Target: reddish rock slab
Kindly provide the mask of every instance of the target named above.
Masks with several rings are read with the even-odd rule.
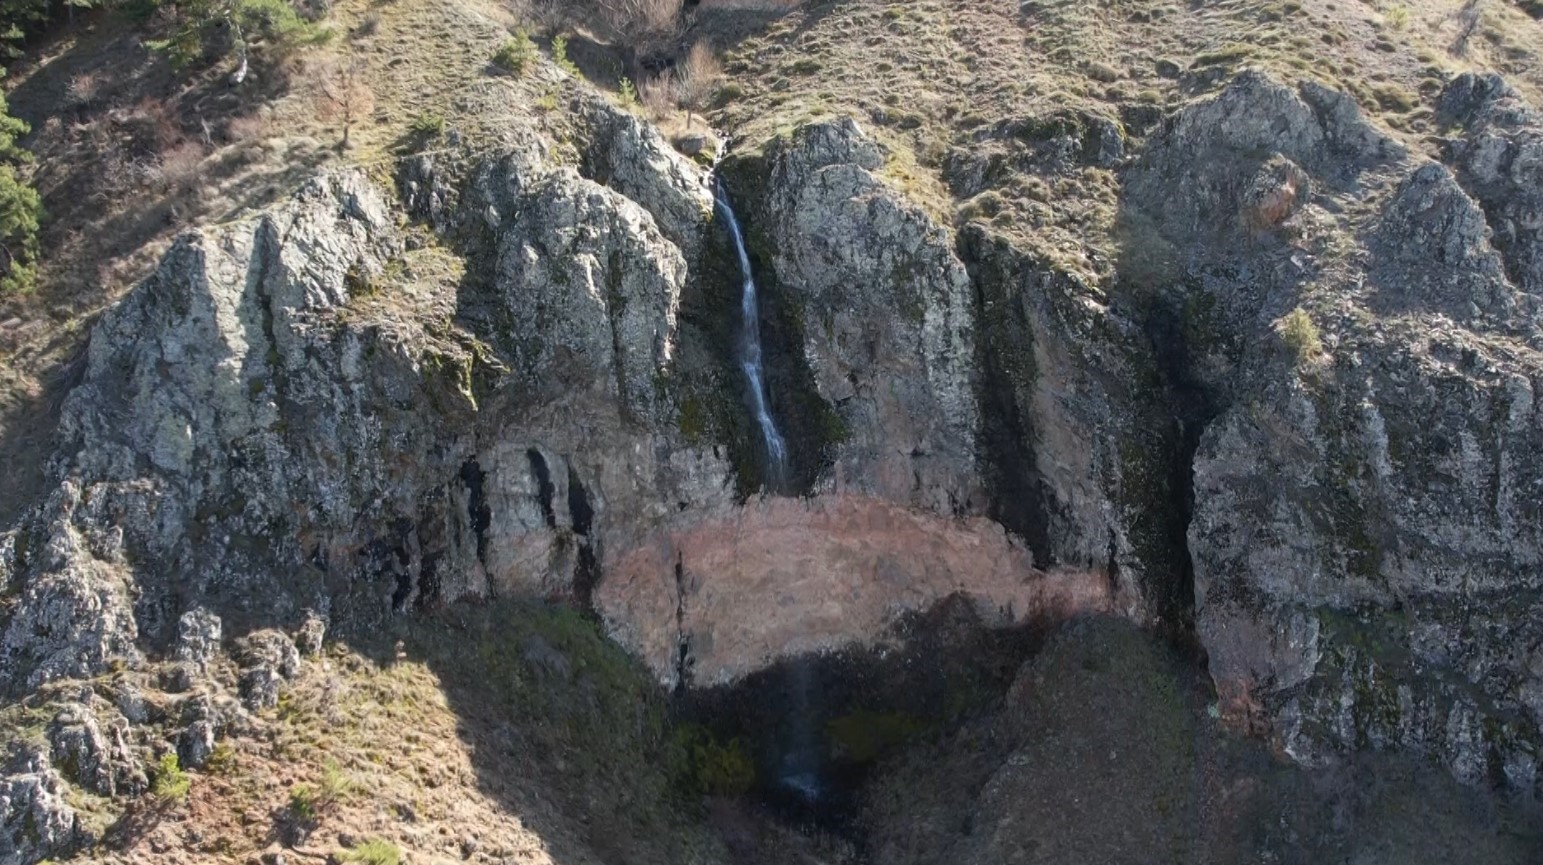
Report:
[[[660,533],[635,548],[609,556],[593,601],[614,637],[646,662],[663,684],[674,687],[681,677],[681,647],[686,645],[691,686],[724,685],[788,656],[877,643],[892,637],[893,626],[906,612],[921,611],[956,592],[972,600],[988,625],[1005,626],[1039,618],[1119,610],[1131,606],[1115,595],[1109,575],[1097,570],[1035,569],[1030,553],[994,522],[981,518],[946,518],[870,497],[838,494],[808,499],[771,498],[753,501],[724,515]]]

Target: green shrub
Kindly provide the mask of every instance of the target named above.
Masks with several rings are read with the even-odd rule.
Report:
[[[552,40],[551,47],[552,57],[555,64],[570,75],[578,78],[581,74],[577,65],[570,60],[567,54],[568,39],[562,35],[558,35]]]
[[[302,822],[311,822],[322,816],[352,796],[358,786],[346,775],[336,761],[329,759],[324,765],[321,779],[317,787],[303,783],[295,785],[290,792],[288,810],[293,818]]]
[[[1311,360],[1322,354],[1323,348],[1319,329],[1307,312],[1298,306],[1280,320],[1279,331],[1284,342],[1300,363]]]
[[[722,743],[708,730],[698,725],[688,725],[677,729],[676,738],[684,763],[681,780],[689,792],[698,795],[713,795],[736,796],[745,794],[754,786],[756,776],[754,761],[741,741],[737,739]]]
[[[181,769],[177,755],[170,753],[162,757],[154,768],[151,789],[152,796],[166,803],[183,801],[187,796],[191,785],[191,779],[187,772]]]
[[[302,783],[294,786],[290,791],[288,807],[288,812],[293,819],[302,822],[311,822],[319,815],[318,798],[315,789],[309,784]]]
[[[432,112],[418,114],[411,123],[410,130],[413,135],[422,138],[437,138],[443,134],[448,124],[444,115]]]
[[[356,783],[344,772],[339,764],[334,760],[328,759],[324,765],[319,794],[319,800],[324,808],[345,801],[353,795],[357,788]]]
[[[229,744],[221,743],[214,748],[204,764],[203,770],[209,774],[222,775],[227,775],[235,769],[237,762],[236,752]],[[261,384],[261,379],[252,379],[253,384]]]
[[[638,97],[637,92],[630,78],[626,77],[622,77],[619,82],[618,95],[619,100],[622,106],[630,109],[634,107],[638,104]]]
[[[1384,14],[1385,19],[1390,28],[1397,30],[1402,30],[1408,25],[1410,18],[1410,11],[1408,7],[1400,4],[1395,4],[1387,9]]]
[[[536,46],[525,29],[518,29],[513,37],[503,43],[493,57],[494,64],[516,75],[523,75],[536,56]]]
[[[336,857],[343,863],[361,863],[361,865],[399,865],[401,858],[400,850],[394,843],[378,838],[371,838],[349,850],[341,851]]]

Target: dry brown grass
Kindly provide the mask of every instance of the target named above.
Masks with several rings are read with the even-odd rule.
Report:
[[[677,65],[674,84],[676,97],[679,104],[687,113],[687,127],[691,127],[693,113],[704,109],[715,92],[723,73],[722,66],[708,43],[699,40],[690,50],[682,62]]]
[[[942,182],[951,152],[978,151],[980,138],[996,124],[1075,111],[1119,121],[1128,136],[1140,138],[1179,105],[1220,88],[1246,65],[1261,68],[1288,84],[1309,79],[1352,94],[1372,121],[1419,149],[1434,132],[1431,106],[1444,78],[1471,66],[1499,69],[1533,100],[1543,105],[1543,26],[1507,2],[1485,4],[1465,59],[1446,51],[1456,34],[1458,5],[1440,0],[1245,0],[1179,5],[1142,0],[1109,3],[1015,2],[955,3],[938,0],[847,0],[843,3],[806,5],[770,23],[763,33],[724,39],[725,87],[710,118],[714,127],[732,130],[741,147],[757,147],[815,119],[850,114],[891,151],[886,173],[908,196],[945,219],[963,204]],[[996,187],[1002,206],[992,223],[1069,265],[1085,259],[1094,275],[1115,253],[1107,243],[1117,208],[1118,182],[1109,170],[1076,166],[1049,175],[1015,172]]]
[[[179,76],[139,43],[131,26],[108,15],[69,31],[11,67],[5,80],[14,112],[33,123],[34,180],[44,200],[43,258],[37,291],[28,296],[0,298],[0,355],[0,523],[7,524],[42,492],[42,464],[53,448],[52,432],[86,332],[96,313],[146,275],[172,237],[192,224],[223,220],[282,199],[305,177],[341,158],[378,168],[388,162],[416,116],[434,110],[472,139],[507,128],[509,114],[530,114],[542,84],[491,79],[485,62],[515,23],[495,0],[428,0],[379,4],[369,0],[343,0],[334,6],[330,24],[343,33],[370,21],[371,35],[329,49],[358,63],[358,80],[374,94],[369,110],[355,103],[349,134],[351,149],[342,157],[330,146],[340,135],[340,118],[319,116],[314,90],[298,65],[257,68],[241,88],[229,88],[221,68]],[[291,62],[303,65],[315,51],[301,51]]]
[[[704,833],[669,796],[659,694],[635,665],[576,614],[538,606],[500,604],[486,610],[460,610],[451,619],[401,622],[362,647],[331,644],[321,657],[305,661],[299,677],[253,725],[221,743],[216,759],[193,775],[188,802],[165,810],[92,853],[93,862],[256,862],[274,853],[295,861],[323,861],[364,838],[381,838],[399,847],[411,862],[521,862],[529,865],[620,860],[647,865],[721,861]]]

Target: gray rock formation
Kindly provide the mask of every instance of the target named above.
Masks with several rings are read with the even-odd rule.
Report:
[[[300,668],[300,654],[293,642],[286,634],[275,630],[263,630],[248,635],[239,642],[235,652],[235,659],[242,669],[240,688],[243,700],[248,708],[255,711],[277,705],[280,686],[297,675]]]
[[[221,648],[221,622],[218,616],[204,609],[193,609],[179,617],[177,642],[174,655],[177,660],[195,665],[201,671],[206,670]]]
[[[820,398],[833,406],[847,435],[832,450],[830,483],[947,514],[970,511],[980,497],[975,465],[978,418],[973,389],[974,322],[968,273],[955,256],[948,233],[874,174],[884,163],[883,151],[850,120],[805,126],[769,154],[765,196],[752,228],[776,250],[770,263],[786,303],[795,304],[803,323],[803,349]]]
[[[0,865],[25,865],[48,853],[67,849],[79,840],[78,816],[65,800],[67,785],[43,755],[34,755],[20,761],[21,765],[0,776]]]
[[[549,403],[582,388],[602,387],[603,399],[617,403],[626,419],[640,425],[658,424],[669,417],[659,386],[674,352],[675,320],[687,266],[678,248],[663,237],[648,211],[617,193],[568,171],[555,173],[529,194],[513,217],[500,250],[495,279],[502,292],[510,329],[507,338],[516,375],[535,403]]]
[[[1458,134],[1447,141],[1446,160],[1454,166],[1463,185],[1484,209],[1491,231],[1491,243],[1504,257],[1511,281],[1519,290],[1543,298],[1543,199],[1543,118],[1498,76],[1466,73],[1455,78],[1443,92],[1438,109],[1438,120],[1457,128]]]
[[[128,743],[128,722],[125,718],[107,715],[110,720],[105,724],[99,721],[97,712],[87,705],[75,702],[62,708],[52,722],[49,733],[52,761],[67,779],[102,796],[137,793],[145,789],[147,782],[145,775]]]
[[[1206,124],[1180,119],[1153,155],[1186,153],[1185,129],[1211,129],[1207,165],[1250,159],[1259,151],[1282,150],[1310,175],[1315,192],[1300,218],[1301,251],[1291,252],[1262,238],[1249,262],[1258,274],[1250,288],[1214,279],[1191,292],[1208,300],[1245,339],[1221,350],[1229,378],[1207,381],[1218,413],[1203,435],[1194,463],[1194,517],[1188,533],[1195,573],[1197,622],[1226,711],[1268,719],[1292,755],[1315,764],[1356,748],[1406,748],[1440,755],[1458,777],[1476,783],[1500,778],[1517,790],[1536,793],[1540,719],[1528,697],[1537,691],[1534,650],[1543,638],[1539,588],[1543,588],[1543,419],[1534,396],[1543,381],[1535,300],[1513,276],[1526,270],[1491,246],[1492,217],[1527,195],[1482,208],[1444,166],[1387,160],[1392,149],[1323,125],[1321,110],[1292,120],[1279,92],[1253,83],[1190,111]],[[1322,195],[1371,208],[1365,263],[1333,258],[1310,240]],[[1228,188],[1193,180],[1221,198],[1176,206],[1193,217],[1193,237],[1227,230],[1203,215],[1228,212]],[[1283,341],[1266,321],[1297,303],[1313,310],[1318,333]],[[1250,129],[1267,104],[1288,120],[1265,137],[1230,132]],[[1221,106],[1237,98],[1260,109],[1229,120]],[[1459,79],[1445,103],[1462,102],[1474,83]],[[1167,162],[1142,167],[1140,184],[1154,183]],[[1513,250],[1525,242],[1509,228]]]

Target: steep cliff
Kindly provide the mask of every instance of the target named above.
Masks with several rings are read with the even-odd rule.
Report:
[[[61,417],[45,495],[0,536],[0,707],[23,728],[0,765],[0,864],[103,840],[105,814],[154,788],[164,756],[207,770],[222,742],[265,742],[301,711],[312,723],[340,712],[331,663],[371,684],[401,667],[424,702],[438,680],[474,722],[465,740],[503,755],[476,772],[550,745],[538,779],[563,790],[562,808],[666,826],[637,861],[725,858],[688,819],[640,809],[689,755],[693,782],[733,787],[743,755],[701,731],[667,742],[661,695],[722,694],[816,658],[877,665],[930,609],[962,609],[969,628],[1014,630],[1025,647],[1056,633],[1007,694],[969,694],[925,749],[905,718],[875,721],[846,677],[855,715],[914,749],[873,776],[861,818],[880,829],[936,812],[918,840],[933,859],[1006,860],[1033,848],[1012,821],[1057,813],[1042,777],[1070,785],[1134,719],[1154,719],[1121,775],[1152,781],[1114,820],[1176,857],[1212,846],[1176,835],[1228,795],[1186,774],[1246,775],[1214,740],[1224,727],[1269,739],[1305,769],[1331,771],[1367,749],[1438,758],[1460,782],[1530,799],[1543,792],[1543,425],[1543,118],[1497,75],[1452,74],[1430,93],[1438,140],[1400,133],[1335,86],[1208,58],[1158,74],[1184,93],[1174,101],[1041,94],[991,85],[1014,68],[994,55],[978,68],[937,61],[949,87],[990,94],[980,112],[929,104],[942,125],[889,98],[810,108],[793,97],[817,85],[797,70],[715,113],[734,135],[717,175],[675,150],[655,125],[574,81],[568,65],[533,60],[532,80],[567,86],[561,124],[501,113],[498,133],[393,159],[395,175],[345,165],[315,172],[279,202],[182,234],[146,280],[102,314]],[[716,178],[742,218],[763,321],[767,402],[791,449],[787,478],[768,471],[737,346],[742,277],[711,189]],[[1072,4],[1022,4],[914,38],[983,39],[990,20],[1060,21]],[[856,3],[799,18],[812,29],[868,14],[877,42],[920,24]],[[592,831],[553,821],[578,859],[628,861]],[[1220,828],[1224,849],[1302,853],[1297,842],[1245,843],[1252,817]],[[1074,737],[1062,701],[1101,707],[1093,740]],[[883,799],[910,777],[937,786],[911,803]],[[1158,653],[1135,626],[1188,648],[1183,660]],[[1093,827],[1053,856],[1103,848]],[[1097,674],[1091,697],[1072,686],[1080,670]],[[1128,661],[1135,681],[1099,678]],[[970,785],[955,804],[931,793]]]

